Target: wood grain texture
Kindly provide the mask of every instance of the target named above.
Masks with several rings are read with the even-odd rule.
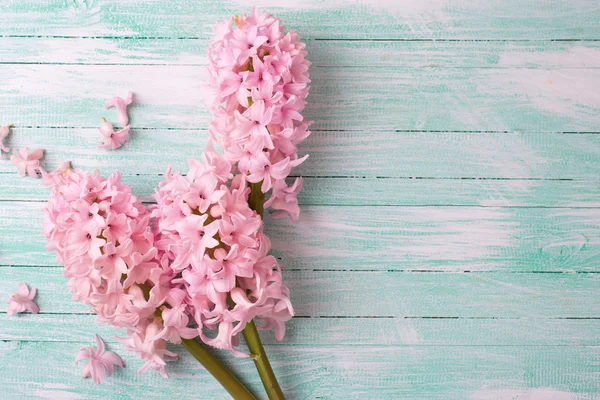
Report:
[[[284,346],[288,345],[325,346],[351,346],[358,347],[368,345],[414,346],[600,346],[600,339],[597,334],[600,324],[600,319],[497,318],[406,318],[402,317],[382,318],[352,318],[296,317],[286,324],[286,335],[282,342],[277,342],[272,331],[260,331],[264,344]],[[117,343],[114,336],[124,336],[124,331],[105,324],[97,324],[95,315],[83,314],[24,314],[12,318],[0,312],[0,322],[2,326],[0,333],[0,340],[7,341],[52,342],[82,342],[90,340],[96,332],[108,343]]]
[[[173,0],[167,8],[161,0],[133,0],[126,2],[115,0],[82,0],[41,2],[34,0],[6,0],[0,6],[0,11],[10,23],[1,25],[0,30],[1,35],[162,37],[177,38],[208,38],[211,34],[210,28],[217,20],[227,18],[233,14],[247,12],[255,5],[268,10],[281,18],[287,27],[298,30],[304,37],[330,39],[475,39],[479,40],[500,39],[599,39],[597,22],[598,4],[593,0],[580,0],[575,5],[557,0],[538,1],[498,0],[453,1],[447,0],[398,2],[394,0],[334,0],[325,2],[318,0],[296,0],[285,2],[270,0],[209,0],[197,1]]]
[[[291,297],[297,316],[358,317],[435,317],[496,318],[526,317],[547,318],[600,318],[600,298],[595,294],[600,288],[600,276],[596,274],[554,274],[532,273],[525,274],[505,273],[410,273],[375,271],[349,273],[342,271],[302,271],[286,270],[285,275],[291,291]],[[7,298],[22,280],[39,289],[40,313],[89,313],[89,307],[71,300],[61,268],[37,267],[0,267],[3,280],[0,290],[0,297]],[[8,305],[0,303],[0,312],[6,312]],[[379,299],[376,303],[372,301],[374,295]]]
[[[322,131],[316,130],[300,147],[300,154],[310,153],[310,158],[294,170],[294,174],[319,177],[345,177],[458,178],[574,179],[598,181],[600,170],[600,135],[523,132],[507,133],[448,132]],[[50,170],[63,161],[71,160],[76,167],[86,169],[99,169],[102,174],[110,174],[118,168],[128,174],[163,174],[169,165],[176,170],[188,171],[188,159],[200,157],[208,136],[207,131],[174,129],[131,129],[131,139],[118,151],[102,151],[95,148],[101,137],[95,128],[14,128],[6,144],[15,148],[24,146],[47,149],[46,164]],[[0,166],[0,173],[15,173],[15,166],[5,161]]]
[[[299,197],[300,205],[355,206],[462,206],[495,207],[585,208],[600,207],[600,181],[590,180],[552,179],[521,179],[451,178],[447,179],[396,177],[310,177],[304,176],[304,185]],[[49,190],[41,185],[40,181],[20,178],[14,171],[0,175],[0,201],[47,201]],[[123,182],[131,186],[133,191],[143,202],[154,203],[153,194],[155,189],[164,178],[163,174],[149,175],[128,175],[124,170]],[[54,166],[58,156],[50,156],[49,165]],[[75,158],[77,164],[88,161],[82,156]],[[180,164],[181,160],[170,160],[175,164]],[[110,168],[105,168],[106,173],[110,172]]]
[[[423,68],[316,67],[311,70],[312,88],[305,114],[307,119],[315,121],[313,129],[362,131],[369,130],[496,131],[597,132],[600,125],[600,93],[587,90],[600,79],[600,68],[570,68],[566,71],[514,68],[453,69]],[[205,68],[194,66],[135,65],[89,65],[9,64],[0,69],[4,90],[0,95],[0,112],[5,119],[20,127],[34,126],[95,127],[100,116],[108,114],[101,108],[107,97],[136,87],[136,104],[131,109],[131,124],[139,128],[178,128],[193,129],[206,128],[210,121],[210,115],[204,103]],[[177,76],[177,79],[164,79],[165,76]]]
[[[273,359],[273,368],[284,390],[290,398],[339,398],[340,388],[344,388],[344,398],[356,399],[411,398],[457,399],[466,398],[491,398],[508,395],[541,398],[554,395],[569,396],[574,399],[593,399],[600,388],[597,378],[597,369],[600,362],[600,348],[593,346],[520,347],[502,346],[423,346],[367,346],[361,347],[331,346],[267,346],[266,350]],[[100,398],[114,397],[119,392],[119,398],[195,398],[200,395],[209,398],[222,398],[217,386],[188,354],[182,354],[182,359],[169,367],[174,379],[167,380],[153,373],[136,376],[135,371],[142,363],[129,353],[123,354],[127,368],[117,370],[114,376],[101,385],[81,379],[79,368],[71,364],[79,346],[92,344],[92,337],[88,341],[75,343],[23,342],[0,343],[0,384],[5,392],[17,398],[27,397]],[[259,392],[260,383],[248,360],[233,360],[229,357],[226,361],[254,391]],[[14,363],[15,359],[31,360],[40,354],[46,355],[42,364],[28,362]],[[28,377],[16,381],[12,376]]]
[[[600,68],[600,44],[596,41],[556,41],[534,40],[488,41],[398,41],[392,40],[362,41],[326,40],[306,39],[306,47],[313,67],[346,67],[425,68],[435,69],[444,68],[520,68],[543,69]],[[79,37],[5,36],[0,38],[0,62],[4,64],[56,64],[101,65],[119,64],[136,65],[186,65],[206,67],[208,41],[203,39],[98,37],[92,38]]]
[[[283,220],[267,219],[266,231],[272,240],[272,253],[279,257],[284,268],[304,270],[353,270],[438,271],[597,272],[600,258],[600,208],[521,208],[491,207],[434,207],[304,206],[302,219],[296,224]],[[45,250],[46,240],[41,236],[44,202],[0,202],[0,228],[4,233],[0,240],[0,265],[27,266],[57,266],[54,255]]]

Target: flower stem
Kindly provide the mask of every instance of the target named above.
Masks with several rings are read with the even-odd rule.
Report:
[[[204,346],[195,339],[182,339],[182,344],[206,369],[227,391],[234,399],[247,400],[257,400],[231,373],[216,359],[206,350]]]
[[[279,385],[271,366],[261,341],[256,327],[254,321],[250,321],[246,326],[242,332],[245,340],[252,355],[256,367],[258,371],[264,387],[270,400],[285,400],[285,397]]]
[[[254,360],[255,364],[268,396],[269,400],[285,400],[285,397],[279,385],[268,359],[256,327],[254,321],[250,321],[246,326],[242,333]],[[262,182],[257,183],[250,183],[251,190],[248,201],[249,207],[257,212],[263,219],[264,215],[264,208],[265,196],[261,189]]]

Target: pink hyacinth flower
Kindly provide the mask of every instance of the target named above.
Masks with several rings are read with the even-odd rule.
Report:
[[[126,98],[124,99],[120,97],[116,96],[112,98],[105,104],[105,108],[108,109],[114,107],[117,109],[119,122],[124,127],[129,125],[129,118],[127,112],[127,106],[131,104],[133,100],[133,92],[129,91]]]
[[[44,149],[37,149],[31,152],[30,153],[29,148],[25,147],[17,151],[13,150],[10,160],[17,168],[20,176],[24,177],[24,176],[28,175],[35,178],[39,178],[41,173],[40,168],[39,160],[42,158],[45,151]]]
[[[104,143],[99,143],[98,148],[106,150],[112,150],[116,149],[120,147],[128,140],[129,136],[130,127],[131,126],[127,125],[122,129],[118,131],[114,131],[113,125],[103,119],[101,126],[97,129],[103,138]]]
[[[61,163],[54,171],[49,172],[42,168],[39,169],[42,177],[43,185],[47,187],[52,187],[57,184],[62,183],[63,178],[65,173],[71,168],[71,161],[67,161]]]
[[[3,142],[10,133],[10,128],[14,126],[13,124],[8,124],[10,125],[0,127],[0,151],[9,152],[10,148],[6,146],[5,146]],[[0,160],[3,159],[1,152],[0,153]]]
[[[27,285],[23,283],[19,283],[17,292],[11,295],[7,301],[9,305],[7,313],[9,316],[26,311],[36,314],[39,312],[39,307],[35,304],[34,299],[36,295],[36,289],[32,287],[30,291],[27,286]]]
[[[96,349],[91,346],[82,347],[78,352],[75,361],[76,366],[80,360],[88,359],[88,363],[83,366],[83,378],[87,378],[91,376],[93,380],[96,384],[100,384],[106,375],[107,378],[112,375],[114,371],[114,364],[122,368],[124,367],[124,363],[121,357],[112,351],[105,351],[104,344],[100,336],[96,334],[95,336],[97,345]]]
[[[302,177],[297,177],[293,184],[289,188],[284,180],[278,180],[273,183],[273,191],[270,198],[265,203],[264,208],[272,207],[273,211],[271,214],[274,218],[281,218],[287,216],[294,222],[299,220],[299,208],[297,196],[302,189],[303,181]]]

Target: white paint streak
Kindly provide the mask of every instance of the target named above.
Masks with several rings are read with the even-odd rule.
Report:
[[[417,330],[416,330],[412,319],[403,318],[405,319],[398,319],[398,333],[400,337],[401,343],[405,345],[415,345],[419,343],[419,336]]]
[[[572,393],[555,390],[551,388],[530,388],[532,389],[484,390],[480,390],[472,394],[470,398],[474,400],[554,400],[571,400],[578,397]]]
[[[73,99],[98,99],[98,112],[108,114],[103,105],[107,98],[113,95],[121,95],[131,88],[135,91],[135,104],[150,105],[171,105],[175,104],[198,105],[203,108],[204,92],[202,87],[204,79],[204,71],[184,66],[156,66],[152,68],[143,68],[133,65],[105,66],[88,65],[34,65],[26,67],[3,68],[0,75],[5,93],[35,93],[39,97]],[[167,86],[164,82],[164,76],[171,76]],[[172,119],[181,119],[185,115],[175,115]]]
[[[530,66],[535,67],[550,65],[554,68],[567,68],[598,67],[600,64],[600,49],[581,47],[565,47],[565,51],[536,51],[532,52],[516,51],[509,51],[505,52],[501,55],[497,65],[500,67],[526,67]]]
[[[86,397],[75,393],[63,391],[53,391],[35,390],[32,394],[37,397],[48,399],[67,400],[71,400],[82,399]]]
[[[63,384],[57,383],[45,383],[41,386],[48,389],[70,389],[71,387],[71,386]]]
[[[407,236],[398,241],[394,247],[392,254],[400,254],[408,257],[412,260],[425,259],[435,259],[447,261],[463,261],[465,267],[478,268],[478,260],[495,258],[498,248],[505,248],[513,246],[512,239],[519,225],[510,214],[510,210],[506,209],[483,208],[479,209],[459,208],[431,208],[429,209],[416,209],[411,213]],[[425,220],[429,221],[428,225],[421,224]],[[484,263],[489,267],[489,261]]]
[[[561,52],[536,52],[532,53],[514,52],[507,52],[501,56],[498,65],[502,67],[522,66],[529,64],[535,65],[536,69],[518,68],[512,68],[496,70],[489,80],[481,80],[479,76],[475,77],[478,92],[488,95],[499,95],[509,98],[513,98],[516,103],[530,104],[539,109],[550,113],[575,119],[583,128],[598,121],[598,114],[600,106],[600,90],[597,90],[597,83],[600,79],[600,73],[599,69],[578,68],[556,69],[557,67],[579,67],[583,65],[592,65],[597,66],[600,62],[600,50],[580,47]],[[551,65],[554,69],[542,69],[545,65]]]
[[[443,10],[448,0],[336,0],[289,0],[284,2],[280,0],[238,0],[233,2],[232,13],[247,10],[254,6],[277,14],[276,10],[280,8],[293,9],[305,11],[312,10],[341,10],[349,8],[351,4],[361,6],[371,14],[375,14],[388,20],[393,19],[406,25],[410,31],[425,34],[442,30],[452,32],[452,26],[446,22],[450,19]],[[369,19],[375,19],[374,15]]]

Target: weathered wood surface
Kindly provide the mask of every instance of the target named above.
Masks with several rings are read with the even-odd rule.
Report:
[[[281,344],[269,333],[262,334],[277,374],[289,398],[592,399],[600,397],[600,117],[600,6],[597,1],[463,0],[408,1],[382,0],[209,1],[109,0],[8,0],[0,2],[0,124],[16,123],[8,145],[47,148],[46,167],[71,159],[75,166],[109,174],[117,168],[143,201],[152,203],[151,196],[168,165],[185,170],[188,158],[197,157],[205,144],[209,114],[202,101],[207,41],[213,21],[250,10],[253,4],[267,8],[307,39],[313,85],[305,116],[313,122],[314,134],[300,149],[312,157],[293,173],[306,176],[299,224],[266,218],[275,256],[280,257],[297,312]],[[136,375],[141,362],[114,341],[115,329],[97,323],[86,307],[72,301],[60,269],[41,237],[42,209],[49,192],[36,180],[18,178],[11,163],[0,161],[0,398],[225,398],[219,386],[188,356],[170,366],[170,381],[153,374]],[[117,152],[97,150],[99,117],[115,118],[114,112],[101,108],[107,97],[135,90],[138,102],[131,109],[133,139]],[[80,378],[80,369],[71,364],[78,347],[92,343],[97,332],[125,359],[127,366],[101,386]],[[5,300],[21,280],[39,288],[40,315],[7,316]],[[261,384],[250,362],[218,354],[259,394]]]
[[[303,271],[287,270],[286,274],[297,316],[350,317],[367,317],[488,318],[532,317],[549,318],[594,318],[600,313],[600,298],[596,295],[600,287],[600,276],[596,274],[553,274],[537,273],[527,274],[505,273],[413,273],[370,271]],[[38,267],[19,268],[13,267],[0,267],[4,285],[11,289],[21,281],[25,281],[40,289],[39,305],[42,313],[89,313],[89,307],[72,301],[60,268]],[[12,292],[3,288],[0,295],[7,298]],[[7,304],[0,304],[0,310],[6,312]],[[377,302],[371,301],[376,296]]]
[[[598,180],[600,173],[600,134],[571,134],[533,132],[495,133],[456,132],[397,132],[321,131],[317,130],[301,145],[300,152],[310,154],[310,161],[300,165],[293,173],[305,176],[328,177],[443,178],[556,179]],[[95,128],[15,128],[6,144],[18,148],[24,146],[47,149],[46,164],[50,170],[63,161],[71,160],[76,168],[97,169],[108,175],[118,168],[128,174],[156,175],[164,173],[169,165],[176,170],[187,171],[188,159],[198,157],[208,137],[207,131],[171,129],[140,129],[131,131],[132,138],[117,152],[100,152],[95,148],[101,137]],[[14,166],[8,163],[1,163],[0,173],[14,173]]]
[[[437,179],[429,177],[360,177],[356,176],[318,177],[304,176],[304,187],[298,198],[301,205],[354,206],[368,205],[373,206],[469,206],[486,207],[587,208],[600,206],[600,181],[595,180],[547,179],[492,178],[459,178]],[[33,201],[46,202],[50,190],[43,187],[36,181],[29,179],[22,179],[13,173],[1,174],[0,185],[0,201]],[[146,175],[128,175],[126,171],[122,180],[131,186],[134,192],[144,202],[152,203],[154,190],[164,178],[162,174]],[[184,166],[182,160],[174,160],[172,164]],[[104,168],[105,172],[110,173],[110,168]],[[57,165],[50,161],[51,166]]]
[[[36,0],[8,0],[1,3],[0,12],[8,22],[0,25],[0,34],[10,36],[87,36],[173,38],[209,38],[214,21],[246,12],[254,5],[266,9],[280,17],[287,28],[299,30],[305,37],[312,38],[345,40],[352,39],[390,39],[413,40],[417,39],[490,40],[515,39],[598,39],[598,3],[594,0],[581,0],[571,3],[558,0],[536,1],[502,0],[461,0],[454,2],[447,0],[423,1],[369,0],[355,1],[333,0],[325,2],[318,0],[296,0],[284,2],[276,0],[210,0],[194,1],[180,0],[170,1],[167,7],[162,0],[132,0],[125,2],[117,0],[77,0],[40,2]]]
[[[567,398],[594,399],[600,389],[597,377],[600,349],[594,346],[363,346],[356,347],[330,346],[269,346],[265,347],[273,362],[273,367],[285,392],[292,398],[341,398],[342,388],[351,393],[344,398],[363,399],[402,398],[473,398],[478,399],[501,398]],[[109,397],[130,398],[165,398],[165,394],[174,398],[224,398],[215,381],[208,376],[188,354],[182,354],[182,359],[171,366],[171,379],[167,380],[155,374],[136,375],[135,371],[142,363],[129,353],[122,354],[127,367],[119,371],[102,385],[91,385],[80,377],[80,371],[72,366],[73,355],[79,347],[90,342],[51,343],[45,342],[12,341],[0,344],[0,372],[23,378],[3,381],[3,390],[18,398],[40,397],[45,398],[105,398]],[[225,360],[255,392],[260,393],[261,384],[249,360],[234,360],[230,358]],[[43,363],[30,362],[41,355],[45,355]]]
[[[313,67],[355,67],[416,68],[523,68],[544,69],[599,68],[600,44],[596,41],[547,41],[523,40],[483,41],[479,40],[459,41],[409,41],[401,40],[355,41],[306,39],[307,50]],[[113,64],[134,65],[181,65],[206,66],[208,41],[203,39],[153,38],[87,37],[6,36],[1,39],[4,45],[0,50],[0,62],[7,64],[42,64],[109,65]]]
[[[600,93],[592,89],[600,79],[600,68],[541,69],[519,68],[418,68],[316,67],[311,70],[312,88],[305,114],[308,119],[314,121],[313,129],[359,131],[372,130],[395,131],[486,131],[597,132],[600,124]],[[2,116],[19,127],[37,126],[52,127],[95,127],[101,116],[107,114],[102,107],[107,93],[126,93],[127,89],[136,88],[137,105],[131,107],[131,124],[139,128],[182,128],[196,130],[208,127],[210,115],[204,103],[204,67],[184,65],[66,65],[44,64],[6,64],[0,70],[0,78],[4,89],[0,96]],[[175,75],[178,79],[164,79]]]

